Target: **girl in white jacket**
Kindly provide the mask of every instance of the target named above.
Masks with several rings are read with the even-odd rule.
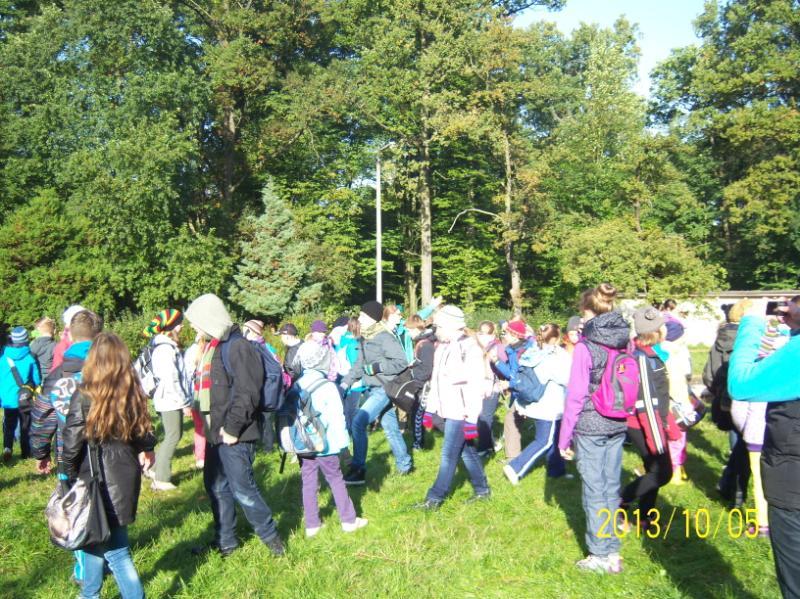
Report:
[[[531,443],[525,447],[519,455],[504,466],[504,473],[511,483],[515,485],[529,472],[541,457],[546,456],[548,477],[560,477],[566,475],[566,468],[557,446],[557,441],[564,408],[566,386],[569,380],[571,365],[571,355],[559,345],[561,334],[560,326],[553,324],[546,324],[540,328],[538,340],[542,348],[534,347],[526,351],[520,358],[520,366],[533,368],[538,379],[545,387],[542,397],[536,402],[523,406],[517,401],[512,408],[526,418],[533,419],[535,423],[535,437]]]
[[[465,334],[465,321],[463,312],[455,306],[443,306],[434,317],[437,338],[440,342],[434,354],[434,364],[426,411],[423,422],[427,429],[432,429],[434,415],[443,420],[444,437],[440,467],[436,480],[428,492],[425,501],[414,506],[423,509],[437,509],[450,491],[459,456],[467,470],[475,493],[470,502],[490,498],[490,491],[482,463],[473,444],[478,435],[477,422],[483,406],[484,372],[483,352],[476,339]]]
[[[159,491],[172,490],[176,488],[171,482],[171,461],[182,434],[182,418],[184,411],[190,414],[191,404],[191,396],[188,389],[184,357],[177,343],[182,326],[183,316],[179,310],[167,309],[159,313],[151,322],[145,330],[146,335],[152,337],[152,369],[157,381],[157,386],[153,396],[154,407],[161,417],[164,433],[164,439],[157,449],[155,468],[146,473],[153,478],[152,489]]]

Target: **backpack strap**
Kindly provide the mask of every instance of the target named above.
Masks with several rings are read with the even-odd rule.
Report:
[[[225,341],[220,343],[218,346],[221,352],[221,356],[224,369],[229,378],[232,378],[233,374],[230,364],[230,346],[233,341],[244,336],[237,332],[232,332]]]
[[[24,383],[17,368],[16,364],[12,358],[7,357],[7,362],[8,362],[11,373],[14,378],[17,385],[20,389],[28,383]]]

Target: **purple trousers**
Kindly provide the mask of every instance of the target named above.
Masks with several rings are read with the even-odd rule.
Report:
[[[318,496],[320,486],[318,470],[321,470],[331,490],[340,519],[341,523],[353,523],[356,519],[356,514],[354,506],[348,494],[341,470],[338,455],[318,456],[314,458],[301,458],[302,494],[306,528],[315,528],[321,525],[319,513]]]

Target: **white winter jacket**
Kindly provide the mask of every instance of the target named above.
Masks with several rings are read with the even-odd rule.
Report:
[[[426,410],[447,419],[460,420],[476,423],[483,406],[485,385],[484,378],[484,361],[483,352],[475,338],[465,337],[460,340],[447,343],[439,343],[435,351],[430,390],[427,400]]]
[[[546,345],[542,350],[535,347],[528,350],[520,357],[520,365],[534,368],[535,373],[540,382],[546,385],[544,393],[540,400],[525,406],[514,403],[517,412],[526,417],[543,420],[554,421],[560,419],[563,415],[567,385],[569,380],[572,360],[570,354],[560,346],[554,345]]]
[[[184,358],[175,341],[165,335],[159,334],[153,340],[155,347],[152,353],[152,367],[154,375],[159,381],[153,397],[154,408],[158,412],[162,412],[178,410],[191,405],[191,396],[187,391]]]

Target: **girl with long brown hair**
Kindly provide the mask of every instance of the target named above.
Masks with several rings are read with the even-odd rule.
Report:
[[[114,334],[105,332],[96,337],[84,365],[82,382],[71,401],[63,436],[63,459],[70,482],[89,477],[89,445],[97,448],[103,503],[111,532],[106,542],[85,548],[84,581],[80,597],[87,599],[99,598],[102,585],[104,565],[106,561],[116,580],[123,599],[144,598],[144,591],[131,557],[127,528],[135,518],[141,483],[141,464],[152,464],[155,441],[145,395],[132,368],[130,353],[122,340]]]

